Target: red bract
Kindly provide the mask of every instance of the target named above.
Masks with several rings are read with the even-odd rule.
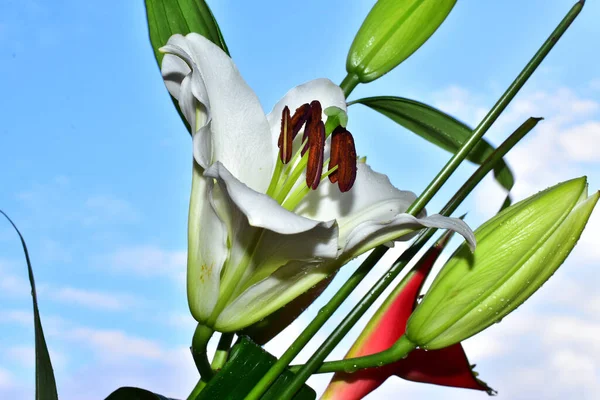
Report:
[[[491,388],[477,378],[460,343],[450,347],[438,350],[428,351],[418,349],[413,351],[404,359],[381,367],[362,370],[352,373],[339,372],[335,374],[322,399],[335,400],[359,400],[380,386],[388,377],[395,375],[405,379],[418,382],[486,391],[489,395],[495,393]],[[451,232],[446,234],[433,246],[427,252],[390,295],[370,321],[346,356],[346,358],[370,355],[388,349],[405,333],[407,321],[415,307],[417,299],[424,282],[442,251],[452,236]]]

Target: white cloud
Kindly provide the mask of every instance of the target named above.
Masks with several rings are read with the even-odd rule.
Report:
[[[583,96],[568,88],[560,87],[553,90],[527,90],[519,94],[503,115],[498,120],[486,137],[494,137],[497,144],[530,116],[541,116],[546,118],[521,142],[506,157],[517,180],[511,194],[516,201],[522,199],[559,182],[583,175],[588,175],[591,191],[600,186],[600,158],[597,153],[600,148],[600,102]],[[472,93],[464,89],[452,87],[434,95],[440,106],[445,105],[467,120],[473,121],[478,119],[479,108],[481,95]],[[495,183],[491,177],[487,177],[475,191],[474,206],[479,217],[487,219],[497,212],[505,196],[503,190]],[[592,216],[586,229],[571,258],[587,262],[597,261],[600,257],[600,246],[595,245],[600,231],[600,214],[596,211]]]
[[[187,253],[184,251],[173,251],[165,250],[155,246],[147,245],[119,249],[108,257],[105,261],[115,270],[132,272],[142,276],[171,276],[177,279],[181,279],[185,275],[187,259]]]
[[[87,225],[93,225],[106,223],[107,221],[130,222],[134,222],[140,219],[138,211],[127,201],[111,195],[97,195],[88,198],[85,202],[85,212],[82,218],[83,223]]]
[[[14,384],[14,378],[11,372],[10,371],[0,367],[0,389],[4,389],[11,388]]]
[[[598,162],[598,150],[600,147],[600,121],[588,121],[567,129],[561,134],[559,140],[561,145],[566,151],[569,158],[575,161],[588,162]]]
[[[143,338],[132,336],[120,330],[109,330],[95,329],[84,327],[78,327],[63,333],[66,337],[77,341],[91,348],[97,356],[103,359],[114,360],[133,358],[152,360],[165,360],[165,351],[161,345],[157,342]]]
[[[49,288],[43,291],[53,300],[100,310],[118,311],[128,309],[138,301],[133,296],[125,294],[104,292],[73,288],[74,287],[60,287],[58,288]]]
[[[33,324],[33,314],[31,311],[15,310],[4,310],[0,312],[0,323],[18,323],[24,325]]]
[[[5,274],[0,271],[0,292],[3,294],[7,294],[20,296],[29,294],[31,290],[28,282],[24,279],[18,276],[10,274]]]
[[[16,194],[17,198],[28,212],[29,219],[24,226],[33,225],[39,231],[54,229],[57,225],[63,226],[67,223],[79,224],[88,227],[101,227],[110,224],[132,223],[138,221],[141,217],[137,208],[127,200],[108,193],[97,193],[89,195],[81,192],[78,182],[73,182],[67,177],[60,175],[44,183],[35,183],[31,187]]]
[[[40,248],[41,258],[46,263],[57,262],[64,263],[68,263],[72,261],[72,256],[70,250],[68,249],[59,242],[51,239],[46,238],[42,240]]]
[[[33,368],[35,367],[35,347],[32,345],[20,345],[18,346],[13,346],[7,349],[6,353],[8,357],[17,363],[23,366]],[[58,352],[52,348],[49,348],[50,356],[52,363],[54,369],[64,368],[66,364],[66,356],[62,352]]]

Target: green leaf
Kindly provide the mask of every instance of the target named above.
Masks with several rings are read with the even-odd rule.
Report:
[[[248,337],[242,336],[236,345],[232,348],[231,357],[222,369],[212,378],[208,384],[200,393],[196,400],[210,400],[214,399],[225,400],[232,400],[243,399],[275,362],[276,358],[254,343]],[[278,400],[280,392],[284,389],[295,375],[287,369],[262,397],[261,400]],[[316,392],[304,384],[292,399],[297,400],[312,400],[316,398]]]
[[[229,55],[229,52],[219,27],[210,9],[204,0],[145,0],[150,39],[158,65],[160,66],[164,55],[158,50],[167,43],[168,39],[174,34],[180,34],[185,35],[189,33],[194,32],[202,35],[217,45]],[[191,128],[182,113],[176,101],[172,98],[174,105],[189,133]]]
[[[33,303],[35,344],[35,360],[36,372],[35,376],[36,386],[35,400],[58,400],[57,390],[55,380],[52,364],[45,339],[38,307],[34,277],[28,250],[24,238],[16,226],[6,213],[0,210],[0,213],[6,217],[19,236],[26,259]]]
[[[157,50],[166,44],[168,39],[174,34],[180,34],[185,35],[192,32],[198,33],[210,40],[221,48],[229,55],[228,49],[226,45],[219,27],[210,9],[204,0],[145,0],[150,39],[159,66],[164,55]]]
[[[407,129],[417,134],[435,145],[452,153],[456,153],[464,143],[472,134],[472,129],[468,126],[449,115],[428,105],[409,99],[391,96],[381,96],[360,99],[349,103],[348,105],[358,103],[367,106],[381,113]],[[495,179],[509,192],[514,184],[514,176],[504,161],[499,161],[494,170]],[[482,139],[466,158],[480,166],[495,149],[486,141]]]
[[[449,14],[457,0],[378,0],[369,13],[359,30],[352,44],[347,57],[346,68],[348,73],[357,77],[360,82],[365,83],[372,81],[387,73],[407,58],[429,39]]]
[[[156,394],[144,389],[132,387],[121,387],[109,395],[105,400],[175,400],[158,394]]]

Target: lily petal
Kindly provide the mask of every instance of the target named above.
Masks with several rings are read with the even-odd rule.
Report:
[[[273,108],[267,117],[271,130],[273,145],[277,147],[277,141],[280,134],[280,127],[282,112],[287,105],[292,113],[300,106],[307,103],[309,104],[314,100],[319,100],[323,110],[329,107],[334,106],[346,111],[347,107],[345,97],[340,87],[328,79],[324,78],[320,78],[305,83],[295,87],[286,93],[283,97]],[[327,118],[323,111],[323,121]],[[300,133],[304,132],[301,129]]]
[[[357,177],[352,190],[342,194],[335,185],[320,185],[316,191],[312,191],[298,206],[295,211],[301,215],[318,220],[337,219],[340,229],[340,246],[349,259],[381,244],[396,240],[406,240],[413,236],[415,231],[424,226],[449,229],[457,232],[464,236],[473,247],[475,242],[473,234],[469,227],[461,220],[434,215],[426,217],[423,211],[418,218],[404,213],[417,197],[414,193],[397,189],[392,185],[387,176],[374,171],[367,164],[358,163]]]
[[[224,221],[228,227],[231,244],[230,256],[224,274],[236,274],[239,268],[244,268],[243,278],[236,288],[234,304],[238,302],[237,298],[246,296],[248,291],[255,294],[254,287],[264,285],[263,281],[282,274],[291,274],[299,268],[307,271],[318,266],[326,261],[333,261],[339,255],[338,242],[338,229],[335,221],[315,221],[298,215],[285,209],[267,195],[256,192],[238,180],[218,161],[206,171],[204,176],[215,179],[219,186],[219,192],[223,199],[218,200],[219,213],[230,217]],[[253,308],[251,314],[247,311],[238,315],[227,314],[228,305],[215,324],[215,329],[224,330],[229,326],[243,327],[240,321],[244,321],[245,326],[257,321],[267,315],[261,307],[255,309],[254,305],[244,305]],[[277,297],[292,299],[310,287],[303,287],[302,292],[289,296],[285,289],[294,281],[272,285],[267,291]],[[251,262],[245,264],[241,262],[247,254],[251,252]],[[255,237],[254,241],[248,241],[247,237]],[[327,275],[321,274],[317,282]],[[285,273],[279,270],[293,269]],[[229,321],[222,326],[224,320]]]
[[[332,269],[326,264],[310,263],[299,261],[293,261],[282,267],[265,279],[247,289],[225,308],[218,318],[215,324],[215,329],[225,332],[231,332],[236,331],[262,319],[291,301],[327,277]],[[252,316],[251,320],[248,316]]]
[[[345,258],[352,258],[379,245],[384,244],[392,240],[406,240],[414,236],[417,231],[424,227],[428,227],[446,229],[456,232],[463,236],[467,241],[472,250],[475,248],[476,241],[473,233],[466,223],[457,218],[449,218],[436,214],[422,218],[417,218],[409,214],[401,214],[388,221],[367,221],[356,227],[352,231],[348,236],[345,248],[344,247]]]
[[[190,95],[184,94],[184,89],[193,93],[195,100],[205,108],[207,117],[202,119],[204,124],[210,122],[211,140],[201,141],[205,145],[211,145],[210,151],[204,150],[195,153],[211,154],[212,162],[219,161],[235,176],[245,184],[257,191],[264,192],[268,186],[276,155],[271,138],[270,128],[258,98],[243,79],[230,57],[217,46],[199,34],[191,33],[185,36],[173,35],[161,50],[166,53],[162,71],[170,93],[180,100],[185,96],[185,101],[189,102]],[[189,123],[198,131],[203,126],[196,126],[195,118],[190,117],[185,113]],[[180,78],[191,74],[188,90],[184,84],[185,78]],[[171,57],[178,57],[186,62],[182,64]],[[205,160],[196,160],[200,163]]]
[[[247,218],[250,225],[256,227],[265,228],[271,231],[282,234],[294,234],[308,231],[320,225],[331,228],[336,222],[332,219],[327,222],[310,219],[287,210],[269,196],[254,190],[240,180],[224,165],[218,161],[211,166],[204,174],[207,177],[214,178],[235,204]]]
[[[208,179],[203,176],[201,169],[198,165],[194,165],[190,211],[188,235],[188,256],[187,285],[188,299],[194,318],[199,321],[203,321],[209,318],[218,298],[220,286],[220,273],[228,254],[227,245],[227,234],[224,224],[218,217],[213,206],[209,201],[212,195],[213,184],[212,179]]]

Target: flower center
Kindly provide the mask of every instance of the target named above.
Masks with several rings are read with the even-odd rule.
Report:
[[[316,190],[321,182],[328,177],[331,183],[337,183],[340,191],[345,192],[349,191],[352,187],[356,178],[357,164],[357,157],[353,138],[350,132],[345,129],[338,113],[328,116],[327,123],[322,123],[322,108],[319,101],[315,100],[300,106],[292,116],[287,105],[282,111],[281,130],[278,142],[278,158],[267,194],[277,201],[288,210],[293,210],[304,197],[312,190]],[[326,143],[330,137],[330,156],[329,160],[324,160]],[[297,136],[304,125],[304,132],[301,139]],[[301,179],[303,172],[305,179]]]

